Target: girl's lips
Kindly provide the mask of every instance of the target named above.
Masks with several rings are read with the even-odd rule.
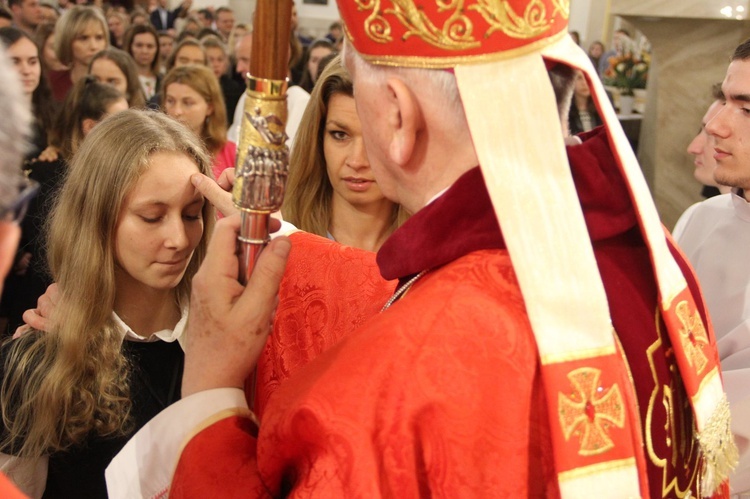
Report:
[[[353,191],[358,192],[363,192],[367,190],[375,182],[367,179],[348,177],[343,179],[347,188]]]

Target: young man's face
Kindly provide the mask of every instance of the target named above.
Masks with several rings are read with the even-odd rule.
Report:
[[[734,60],[729,67],[722,88],[726,101],[724,105],[719,111],[706,125],[706,131],[713,139],[714,152],[713,156],[716,161],[716,168],[714,172],[714,178],[720,184],[740,188],[746,191],[750,191],[750,60]]]
[[[716,167],[716,162],[714,158],[714,139],[706,132],[705,127],[708,122],[715,117],[724,105],[723,101],[716,100],[708,109],[702,120],[701,127],[698,133],[690,143],[687,149],[688,153],[694,156],[694,166],[695,164],[694,176],[701,184],[711,186],[716,186],[716,182],[714,179],[714,171]]]

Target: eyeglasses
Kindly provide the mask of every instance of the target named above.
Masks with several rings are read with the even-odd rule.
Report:
[[[24,177],[19,184],[19,193],[10,203],[7,207],[0,207],[0,221],[20,224],[26,213],[30,202],[37,193],[39,189],[39,184],[35,181]]]

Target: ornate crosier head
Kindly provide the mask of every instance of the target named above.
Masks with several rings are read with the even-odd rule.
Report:
[[[570,0],[512,0],[501,2],[489,0],[338,0],[338,7],[345,24],[347,36],[354,47],[369,63],[392,66],[434,68],[449,68],[461,63],[485,62],[489,60],[507,58],[541,48],[567,33]]]
[[[245,106],[243,126],[241,132],[240,148],[238,152],[234,198],[235,204],[240,208],[267,213],[279,210],[283,200],[288,169],[288,149],[286,145],[287,136],[285,130],[287,115],[285,100],[287,81],[268,80],[251,77],[248,83],[249,87]]]

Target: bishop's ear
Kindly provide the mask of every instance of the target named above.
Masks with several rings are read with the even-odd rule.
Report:
[[[419,101],[410,87],[398,78],[392,77],[387,80],[390,105],[387,114],[388,123],[392,132],[389,152],[392,160],[400,165],[406,165],[414,152],[417,136],[424,124],[421,106]]]

